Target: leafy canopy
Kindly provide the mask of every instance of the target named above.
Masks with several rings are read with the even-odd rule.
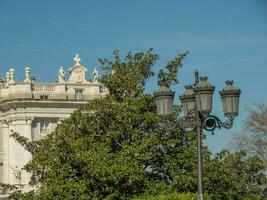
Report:
[[[251,155],[252,156],[256,155],[260,157],[265,163],[266,171],[267,169],[267,104],[263,102],[259,103],[255,103],[253,107],[249,107],[247,110],[248,115],[244,122],[243,123],[243,128],[241,132],[237,134],[234,135],[233,140],[232,146],[233,146],[235,150],[243,150],[247,152],[247,154]]]
[[[143,94],[146,82],[152,76],[154,76],[154,72],[152,70],[153,65],[159,58],[158,54],[153,53],[153,49],[149,49],[146,53],[140,52],[134,53],[128,52],[124,60],[120,57],[119,50],[115,50],[113,54],[114,60],[112,61],[108,59],[104,58],[99,60],[102,66],[104,74],[102,78],[102,83],[107,87],[109,91],[111,96],[117,101],[122,101],[128,97],[134,98],[139,96]],[[169,86],[173,83],[179,83],[176,77],[179,69],[182,67],[182,61],[186,56],[189,53],[187,52],[176,55],[178,56],[175,59],[168,62],[166,68],[167,72],[165,72],[161,69],[158,76],[159,79],[165,81]]]

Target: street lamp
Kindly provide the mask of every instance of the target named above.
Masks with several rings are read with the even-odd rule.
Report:
[[[239,101],[240,91],[241,93],[240,89],[238,89],[233,86],[233,82],[232,80],[228,80],[227,82],[226,80],[226,85],[224,89],[223,90],[218,93],[220,93],[223,105],[223,110],[225,114],[225,115],[229,115],[229,116],[233,117],[238,115]]]
[[[175,92],[171,91],[171,90],[167,85],[167,83],[163,81],[159,81],[158,83],[160,87],[154,92],[154,96],[156,97],[157,113],[162,116],[167,116],[171,114],[172,114],[173,106],[173,101]]]
[[[198,71],[195,72],[195,84],[185,86],[185,90],[180,97],[182,108],[184,112],[183,127],[186,128],[191,127],[197,131],[198,172],[198,199],[203,200],[203,174],[202,144],[202,135],[203,129],[210,131],[213,135],[215,129],[225,128],[230,129],[233,125],[234,118],[238,115],[239,99],[241,91],[233,86],[233,81],[228,80],[225,87],[220,93],[223,106],[223,111],[225,115],[228,119],[223,123],[217,116],[210,114],[212,110],[212,103],[213,95],[215,87],[208,83],[207,77],[199,77]],[[163,116],[170,115],[172,111],[173,103],[174,92],[169,89],[166,84],[159,83],[160,87],[154,94],[156,99],[157,111],[159,115]]]
[[[196,100],[195,99],[195,95],[193,89],[193,85],[186,85],[185,87],[186,89],[180,98],[181,98],[183,111],[184,111],[185,115],[189,113],[194,110],[195,110],[195,104]]]

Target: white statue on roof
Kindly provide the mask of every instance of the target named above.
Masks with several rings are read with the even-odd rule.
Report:
[[[97,68],[95,66],[93,73],[92,72],[93,78],[93,83],[98,83],[99,81],[99,76]]]
[[[75,65],[80,65],[81,59],[79,55],[80,54],[76,54],[76,56],[74,58]]]
[[[31,67],[27,66],[25,68],[25,78],[24,82],[31,82],[30,75],[30,68]]]
[[[6,72],[6,86],[8,86],[10,81],[10,72],[8,72],[10,71]]]
[[[68,82],[71,83],[89,83],[86,79],[85,74],[86,76],[87,68],[83,66],[80,64],[81,60],[80,56],[79,55],[78,53],[74,58],[74,63],[75,61],[74,67],[73,65],[70,69],[69,67],[68,73],[69,71],[70,75]]]
[[[65,77],[65,72],[63,66],[61,66],[58,72],[58,83],[65,83],[65,79],[64,81]]]
[[[14,78],[15,74],[15,70],[12,68],[10,69],[9,70],[9,84],[14,84],[15,82]]]

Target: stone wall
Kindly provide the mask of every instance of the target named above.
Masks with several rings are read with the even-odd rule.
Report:
[[[2,123],[0,123],[0,183],[3,179],[3,142],[2,127]]]

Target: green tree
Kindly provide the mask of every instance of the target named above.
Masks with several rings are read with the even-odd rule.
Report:
[[[266,104],[262,102],[263,103],[255,103],[253,107],[249,107],[247,110],[248,114],[247,118],[244,120],[243,124],[243,128],[241,132],[237,134],[235,134],[233,138],[232,147],[236,150],[244,150],[248,155],[252,156],[257,155],[264,161],[266,169],[267,167],[267,106]]]
[[[44,199],[65,199],[69,198],[76,199],[123,199],[145,193],[159,193],[167,188],[169,183],[174,182],[183,186],[185,190],[195,191],[197,179],[188,174],[195,174],[196,169],[194,163],[196,152],[193,133],[186,134],[180,130],[177,112],[168,120],[161,119],[156,113],[155,101],[152,96],[143,94],[146,81],[153,75],[152,66],[159,57],[150,50],[145,53],[128,53],[125,59],[121,59],[117,50],[114,53],[114,60],[100,59],[101,63],[105,72],[102,81],[109,90],[111,94],[103,99],[93,101],[74,112],[71,117],[65,120],[57,127],[55,131],[42,140],[30,143],[15,132],[13,136],[33,154],[33,159],[24,168],[33,174],[31,184],[37,187],[36,193],[24,194],[25,198]],[[165,75],[172,74],[182,66],[182,59],[175,58],[174,62],[169,63]],[[180,169],[180,173],[174,173],[174,168]],[[186,53],[177,56],[178,58],[185,57]],[[178,162],[171,164],[171,159]],[[169,77],[168,82],[173,82]],[[177,181],[180,177],[182,182]]]
[[[194,193],[182,193],[172,192],[174,193],[164,194],[157,195],[151,196],[153,195],[147,195],[140,197],[132,199],[134,200],[196,200],[198,199],[198,195]],[[211,200],[211,198],[207,195],[205,194],[204,196],[205,200]]]
[[[121,58],[117,49],[112,60],[100,59],[104,73],[102,82],[108,89],[110,93],[107,97],[92,101],[78,109],[68,118],[61,122],[55,131],[42,140],[31,142],[17,133],[13,134],[17,141],[33,154],[33,158],[24,168],[32,174],[32,184],[36,190],[23,194],[18,190],[14,190],[14,186],[4,186],[14,192],[11,197],[15,199],[87,199],[127,199],[147,195],[157,195],[177,192],[181,193],[185,192],[197,193],[196,136],[195,132],[185,132],[180,127],[180,107],[176,105],[173,115],[168,118],[162,118],[157,115],[154,97],[148,94],[144,94],[145,83],[153,74],[152,67],[159,57],[151,49],[145,53],[128,53],[125,59]],[[230,199],[226,192],[237,188],[241,184],[227,181],[230,177],[225,177],[224,193],[217,192],[216,177],[221,177],[221,172],[226,166],[230,171],[229,176],[240,174],[239,168],[235,168],[234,162],[223,162],[217,158],[212,159],[207,147],[203,147],[206,171],[211,173],[206,173],[206,185],[205,190],[213,194],[215,200],[217,193],[221,195],[222,199]],[[167,63],[166,69],[160,71],[158,79],[166,81],[170,85],[177,82],[176,75],[182,65],[182,61],[187,53],[177,54],[175,59]],[[242,174],[244,179],[241,183],[250,191],[254,191],[250,187],[258,188],[261,184],[262,174],[258,173],[259,167],[254,170],[257,176]],[[233,154],[225,154],[225,160],[239,160]],[[242,158],[245,168],[251,162],[257,164],[256,160],[251,161],[246,158]],[[255,185],[251,185],[251,177],[255,178]],[[239,197],[243,194],[248,195],[237,189]]]
[[[262,191],[265,188],[261,188],[266,184],[266,178],[263,173],[264,167],[263,161],[258,156],[248,157],[244,151],[240,151],[235,153],[231,153],[227,150],[223,150],[223,151],[219,153],[205,165],[205,191],[209,194],[212,199],[219,200],[236,200],[251,199],[258,200],[267,198]]]

